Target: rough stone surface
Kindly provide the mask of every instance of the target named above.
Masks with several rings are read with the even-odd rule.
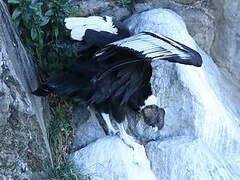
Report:
[[[77,9],[77,14],[80,16],[100,15],[104,16],[105,15],[112,16],[118,19],[123,19],[129,17],[131,14],[128,8],[124,7],[119,7],[116,2],[109,0],[104,0],[100,1],[96,0],[86,0],[80,1],[72,0],[71,3],[72,6],[76,9]]]
[[[218,68],[213,62],[211,58],[199,48],[188,33],[182,18],[172,11],[164,9],[156,9],[132,16],[127,22],[132,33],[138,33],[144,30],[150,31],[161,34],[181,42],[198,51],[201,55],[203,59],[203,66],[200,68],[178,64],[156,61],[152,63],[153,69],[153,74],[151,80],[153,94],[158,97],[158,106],[165,108],[165,125],[162,130],[158,132],[158,139],[165,141],[167,137],[167,142],[171,148],[171,141],[178,137],[187,136],[191,139],[197,138],[202,143],[189,142],[194,148],[188,153],[194,158],[186,162],[181,158],[181,153],[173,151],[180,146],[185,146],[183,142],[179,141],[178,144],[173,145],[169,153],[170,158],[165,158],[164,161],[167,166],[158,163],[159,159],[154,156],[151,160],[151,164],[153,169],[165,168],[169,171],[163,176],[167,179],[175,179],[179,176],[180,179],[212,179],[223,177],[223,179],[239,179],[239,167],[236,162],[240,160],[238,157],[236,161],[236,154],[240,152],[240,129],[238,124],[239,119],[235,112],[236,103],[227,100],[226,85],[222,79]],[[214,167],[218,168],[214,173],[206,174],[201,173],[210,167],[213,171]],[[175,166],[171,165],[179,158],[180,166]],[[198,156],[194,157],[195,149],[199,149]],[[131,128],[133,132],[137,130],[137,126]],[[162,176],[156,174],[158,179],[162,179]],[[187,172],[184,171],[190,167],[193,168]],[[210,161],[211,158],[216,159]],[[198,169],[199,165],[202,168]],[[154,152],[152,151],[148,156]],[[229,159],[225,158],[227,155]]]
[[[73,118],[75,122],[76,120],[76,131],[73,143],[73,149],[74,151],[86,146],[92,142],[96,141],[96,140],[105,136],[104,130],[102,128],[99,124],[99,122],[95,115],[95,113],[91,110],[87,111],[86,107],[80,106],[82,107],[77,106],[79,107],[74,107],[73,112]]]
[[[115,7],[111,8],[111,9],[100,13],[101,16],[105,16],[106,15],[114,17],[119,20],[121,20],[125,19],[131,15],[131,14],[128,8],[120,7]]]
[[[196,2],[201,1],[199,0],[173,0],[173,2],[177,2],[178,3],[187,5],[191,5]]]
[[[214,34],[215,28],[214,21],[214,17],[211,12],[216,7],[210,3],[203,0],[196,1],[196,0],[179,1],[177,0],[166,0],[160,1],[154,0],[152,1],[148,1],[145,3],[136,4],[136,9],[139,13],[147,9],[160,8],[165,8],[173,10],[177,13],[183,18],[190,33],[202,49],[209,53],[212,44],[214,39]]]
[[[221,72],[224,74],[225,80],[229,83],[229,87],[232,89],[229,95],[233,101],[240,102],[240,93],[239,95],[240,87],[240,55],[239,51],[240,47],[240,2],[232,0],[229,1],[224,0],[214,2],[219,5],[218,11],[219,13],[218,17],[216,20],[216,24],[215,39],[213,45],[211,49],[211,55],[216,63],[220,67]],[[239,115],[240,117],[240,113],[238,110]]]
[[[204,180],[219,179],[238,179],[240,176],[239,169],[234,169],[228,159],[217,153],[213,151],[205,144],[198,139],[193,139],[189,137],[178,137],[160,141],[151,142],[146,145],[146,149],[147,155],[151,162],[151,166],[157,178],[163,180],[175,179],[182,180],[199,180],[206,179]]]
[[[146,156],[144,147],[135,143],[134,147],[134,151],[125,144],[117,136],[113,137],[108,137],[102,138],[93,143],[90,144],[86,147],[74,153],[71,157],[71,159],[76,166],[76,167],[80,169],[82,173],[88,175],[92,180],[101,179],[107,179],[111,180],[120,179],[137,180],[135,179],[144,180],[155,180],[156,178],[153,173],[150,169],[150,164]]]
[[[51,156],[46,134],[46,131],[43,119],[47,117],[47,113],[44,104],[41,100],[30,95],[32,85],[33,86],[37,87],[37,79],[34,71],[34,67],[31,61],[28,57],[22,44],[17,34],[16,33],[6,6],[1,0],[0,3],[0,140],[0,179],[30,179],[39,177],[37,174],[44,170],[47,167],[51,166]]]
[[[111,7],[112,5],[112,3],[108,1],[102,0],[104,1],[90,0],[86,0],[80,1],[72,0],[71,3],[71,5],[77,9],[79,10],[77,12],[79,16],[87,16],[101,13],[101,12],[105,11]]]

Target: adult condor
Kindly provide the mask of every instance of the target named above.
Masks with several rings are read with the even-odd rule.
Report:
[[[129,108],[137,112],[141,111],[145,106],[156,104],[151,88],[150,80],[152,73],[151,61],[167,61],[200,67],[203,63],[199,53],[183,44],[160,34],[149,32],[144,32],[131,36],[127,28],[124,24],[109,17],[91,16],[87,18],[79,17],[65,18],[65,27],[71,31],[71,38],[75,40],[81,41],[81,46],[80,50],[84,55],[79,61],[70,68],[68,72],[62,74],[56,77],[51,78],[46,82],[42,83],[38,89],[32,93],[38,96],[46,96],[51,92],[63,95],[75,96],[85,101],[88,106],[93,108],[101,114],[108,128],[108,134],[118,134],[123,141],[131,147],[131,137],[126,134],[122,123],[126,117],[126,109]],[[109,116],[111,114],[118,123],[119,130],[115,130],[111,124]],[[155,109],[153,118],[161,118],[164,113],[161,108]],[[161,122],[152,124],[152,121],[145,121],[149,125],[161,128],[163,124]]]

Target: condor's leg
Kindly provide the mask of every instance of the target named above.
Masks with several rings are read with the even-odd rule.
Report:
[[[119,129],[119,131],[118,135],[126,145],[130,148],[134,150],[134,145],[135,141],[133,137],[127,134],[127,132],[125,130],[123,123],[118,123],[117,125]]]
[[[117,122],[118,130],[119,130],[117,134],[122,140],[126,145],[133,149],[134,149],[133,143],[135,143],[135,141],[133,137],[127,134],[124,128],[123,122],[126,121],[127,121],[126,115],[125,111],[126,113],[126,106],[115,105],[117,104],[115,103],[113,103],[112,106],[112,114],[114,118]]]
[[[115,135],[119,136],[120,139],[130,148],[134,150],[134,148],[133,143],[135,142],[134,138],[127,134],[124,128],[123,122],[119,123],[117,123],[118,129],[117,131],[114,127],[113,128],[109,115],[110,114],[102,113],[101,114],[107,127],[107,131],[108,135],[113,135],[111,136]]]
[[[107,134],[110,135],[116,135],[119,131],[115,129],[112,125],[109,115],[110,114],[102,113],[101,114],[106,126],[107,126]]]

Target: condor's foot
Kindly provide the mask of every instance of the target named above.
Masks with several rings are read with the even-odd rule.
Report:
[[[107,126],[106,130],[106,134],[109,135],[113,136],[117,135],[124,143],[125,144],[130,148],[133,150],[134,150],[134,145],[135,141],[134,138],[127,134],[124,128],[123,123],[118,124],[117,122],[118,130],[115,129],[112,125],[111,121],[109,117],[109,114],[103,113],[101,113],[102,116],[104,120],[106,126]]]
[[[119,132],[118,130],[117,134],[119,137],[124,143],[125,144],[130,148],[133,150],[134,150],[134,143],[136,143],[136,142],[133,137],[127,134],[124,128],[123,123],[119,123],[121,124],[118,124]]]

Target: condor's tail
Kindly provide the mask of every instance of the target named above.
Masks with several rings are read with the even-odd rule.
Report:
[[[71,67],[69,71],[65,73],[63,73],[55,77],[51,78],[47,81],[43,83],[34,91],[31,93],[37,96],[46,96],[50,94],[51,93],[56,93],[62,95],[72,96],[87,97],[92,91],[94,87],[92,84],[91,79],[96,72],[96,70],[92,66],[91,61],[81,61],[81,63],[75,64]]]
[[[44,85],[39,86],[36,90],[32,92],[33,95],[45,97],[51,93],[51,91],[49,87],[49,86],[42,84]]]
[[[42,96],[44,97],[50,94],[51,93],[56,93],[62,95],[74,95],[74,93],[79,92],[81,88],[84,88],[84,83],[81,77],[80,79],[76,76],[75,76],[71,73],[67,74],[64,74],[54,78],[52,78],[46,82],[43,83],[34,91],[31,93],[37,96]]]

